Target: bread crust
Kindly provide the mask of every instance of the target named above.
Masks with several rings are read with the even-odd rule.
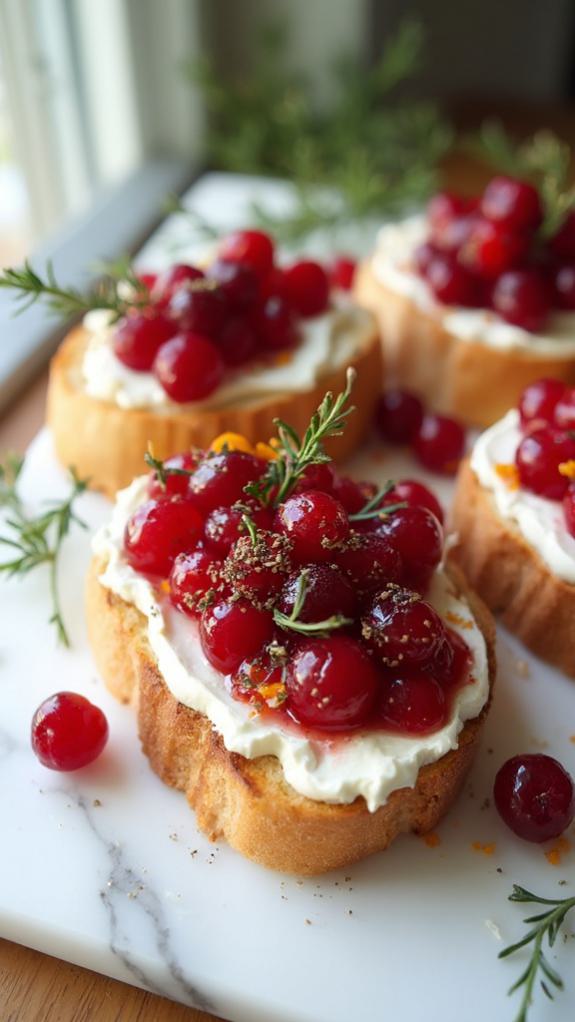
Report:
[[[501,350],[473,341],[462,341],[446,330],[440,317],[421,310],[413,300],[386,287],[376,279],[370,262],[366,261],[359,266],[355,278],[354,297],[357,302],[373,312],[378,319],[383,347],[386,376],[389,381],[415,391],[435,410],[455,417],[471,425],[483,428],[498,420],[512,407],[517,406],[521,392],[528,384],[542,377],[550,376],[575,384],[575,358],[541,356],[534,352],[519,350]]]
[[[90,397],[83,388],[80,369],[87,342],[86,331],[81,326],[68,334],[51,362],[47,415],[58,458],[65,466],[74,466],[81,476],[90,478],[92,487],[112,496],[142,472],[144,454],[151,443],[156,457],[162,459],[191,447],[207,448],[215,436],[228,431],[239,433],[253,443],[275,434],[274,417],[288,421],[299,433],[304,431],[326,391],[339,392],[345,388],[346,367],[323,374],[313,389],[254,400],[247,405],[215,410],[185,406],[161,413],[153,409],[122,409],[115,404]],[[375,319],[365,330],[358,346],[358,353],[350,363],[358,372],[352,399],[357,410],[349,417],[344,434],[327,443],[328,452],[337,460],[343,460],[351,455],[364,439],[371,423],[375,404],[381,388],[382,359]]]
[[[278,758],[269,755],[251,760],[227,751],[208,718],[177,702],[163,681],[147,639],[144,616],[98,582],[105,563],[94,559],[87,580],[87,616],[89,636],[96,664],[110,691],[120,700],[136,704],[141,745],[154,771],[165,783],[184,792],[191,807],[195,810],[198,826],[211,841],[225,840],[244,856],[264,866],[287,873],[314,875],[347,865],[386,848],[401,832],[424,833],[434,828],[455,799],[475,755],[488,707],[476,718],[466,722],[459,736],[458,748],[419,771],[415,787],[395,791],[378,811],[370,813],[362,796],[349,805],[333,805],[303,797],[286,782]],[[486,639],[491,685],[495,676],[495,631],[493,619],[481,601],[471,592],[455,565],[452,576],[463,593]]]
[[[480,484],[467,459],[460,467],[452,511],[452,525],[459,539],[451,554],[464,571],[471,585],[479,594],[493,613],[500,616],[504,623],[533,653],[575,678],[575,588],[552,573],[536,551],[526,541],[515,523],[500,516],[491,493]]]

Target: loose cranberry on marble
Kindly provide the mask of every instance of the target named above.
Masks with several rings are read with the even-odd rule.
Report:
[[[297,344],[299,337],[297,321],[294,311],[285,298],[272,294],[263,304],[254,319],[254,324],[263,349],[269,351],[279,351],[293,348]]]
[[[375,532],[360,533],[353,532],[343,549],[336,551],[333,557],[334,562],[349,580],[359,596],[363,597],[380,589],[390,582],[398,583],[402,580],[404,569],[402,558],[393,541]]]
[[[559,229],[548,243],[548,248],[556,258],[564,262],[570,262],[575,261],[575,211],[568,213]]]
[[[124,553],[129,565],[137,571],[154,575],[167,576],[178,553],[192,550],[201,536],[203,525],[201,516],[197,509],[189,500],[179,497],[168,500],[149,500],[138,507],[128,520],[124,534]]]
[[[376,409],[375,418],[376,425],[383,438],[393,443],[400,444],[409,444],[419,428],[423,419],[424,411],[422,401],[415,394],[410,391],[398,389],[390,389],[385,391],[379,399]]]
[[[188,331],[200,334],[212,339],[217,337],[226,320],[228,312],[228,306],[222,290],[217,286],[206,282],[206,286],[196,290],[186,287],[180,288],[174,292],[169,302],[167,309],[169,315],[176,323],[179,331]]]
[[[424,671],[410,670],[404,674],[388,679],[384,684],[380,707],[380,712],[386,727],[407,734],[423,734],[437,729],[444,723],[446,711],[446,698],[443,688],[435,678]]]
[[[352,287],[357,265],[355,260],[341,254],[335,258],[328,271],[331,286],[343,290],[350,290]]]
[[[569,263],[558,267],[553,276],[553,284],[555,304],[558,308],[569,311],[575,310],[575,263]]]
[[[432,667],[443,647],[448,641],[445,627],[439,614],[414,591],[390,584],[376,596],[362,617],[362,638],[387,667],[415,668]]]
[[[257,654],[273,638],[274,626],[272,614],[268,611],[256,607],[246,599],[240,598],[232,601],[224,599],[218,601],[203,611],[200,624],[200,639],[203,651],[210,664],[222,673],[227,674],[236,670],[244,660]]]
[[[249,516],[257,529],[267,530],[271,529],[273,522],[273,514],[269,509],[254,505],[246,501],[241,510],[230,506],[216,508],[207,515],[204,527],[204,536],[207,547],[221,557],[226,556],[235,542],[240,538],[247,535],[244,519],[244,507],[248,509]]]
[[[333,635],[327,638],[320,638],[302,642],[296,650],[287,668],[286,677],[289,710],[304,725],[330,732],[334,732],[361,727],[368,719],[375,705],[380,683],[377,671],[367,652],[360,643],[349,637]]]
[[[540,226],[543,214],[541,202],[537,189],[530,183],[509,176],[499,175],[491,180],[487,186],[481,199],[480,210],[484,217],[493,222],[500,224],[513,231],[522,231],[533,232]]]
[[[357,604],[356,596],[353,587],[340,570],[333,565],[312,563],[289,575],[282,588],[278,603],[279,610],[288,616],[292,613],[301,587],[302,571],[305,571],[305,599],[298,618],[305,623],[324,621],[338,614],[349,619],[354,616]]]
[[[575,431],[575,388],[569,387],[564,387],[563,392],[556,404],[554,412],[554,423],[560,429],[566,431]]]
[[[433,573],[441,560],[443,548],[443,532],[440,524],[433,514],[424,506],[412,506],[397,510],[380,521],[375,534],[384,536],[399,553],[402,563],[402,584],[419,592],[425,592]]]
[[[529,243],[528,238],[522,234],[509,230],[503,225],[484,219],[478,219],[458,254],[463,265],[474,274],[489,281],[495,280],[503,273],[518,266],[526,256]]]
[[[505,762],[498,772],[494,784],[494,798],[496,807],[503,820],[516,835],[525,840],[538,843],[558,838],[575,818],[575,789],[571,777],[558,761],[549,756],[541,754],[527,754],[513,757]]]
[[[178,554],[173,563],[169,578],[170,601],[179,609],[188,615],[194,617],[199,616],[198,604],[208,591],[217,588],[221,583],[219,572],[222,563],[214,554],[201,545],[189,552]]]
[[[31,728],[31,742],[34,753],[43,765],[51,769],[61,771],[72,771],[86,766],[100,755],[106,744],[109,732],[107,720],[103,712],[83,696],[73,692],[63,691],[53,695],[42,702],[33,716]]]
[[[332,495],[319,491],[310,490],[299,494],[294,494],[279,506],[276,512],[275,527],[277,531],[287,536],[292,542],[294,560],[300,564],[316,561],[323,562],[332,560],[335,547],[343,543],[349,537],[350,527],[348,517],[342,505]]]
[[[569,478],[560,472],[559,465],[575,459],[575,439],[560,431],[549,427],[541,427],[533,430],[521,439],[516,452],[515,460],[519,473],[521,485],[532,492],[552,500],[562,500],[569,486]]]
[[[482,291],[479,281],[462,265],[452,256],[446,253],[441,253],[430,260],[426,270],[426,279],[437,300],[442,303],[448,305],[468,307],[475,307],[481,304],[482,296]]]
[[[257,481],[266,470],[266,463],[252,455],[241,451],[230,451],[230,452],[205,456],[190,478],[189,489],[195,503],[205,514],[219,507],[230,506],[237,501],[242,501],[246,499],[244,488],[250,483]]]
[[[410,506],[423,506],[433,513],[442,525],[444,520],[444,515],[442,507],[434,493],[417,480],[406,479],[396,482],[384,499],[384,505],[406,502]]]
[[[190,452],[186,452],[164,460],[164,468],[167,469],[165,483],[161,482],[156,472],[151,473],[148,485],[148,495],[150,499],[159,500],[188,494],[189,474],[198,466],[198,456]],[[170,474],[170,469],[179,470]]]
[[[210,395],[220,384],[224,373],[224,364],[221,354],[209,338],[193,332],[180,333],[159,348],[153,365],[153,372],[165,391],[172,400],[178,403],[183,403],[200,400]]]
[[[245,317],[235,316],[226,321],[219,333],[218,337],[217,346],[226,364],[233,367],[243,365],[255,355],[258,347],[258,337],[253,325],[249,319]]]
[[[328,308],[330,287],[328,275],[324,269],[319,263],[309,260],[301,260],[284,270],[284,279],[285,295],[292,308],[300,315],[304,317],[312,317],[324,312]]]
[[[570,483],[567,491],[563,499],[563,509],[565,522],[567,529],[571,536],[575,537],[575,483]]]
[[[263,232],[256,230],[246,230],[233,233],[223,240],[219,248],[219,259],[249,265],[256,273],[259,278],[263,279],[272,269],[274,257],[274,246],[270,237]]]
[[[175,264],[158,275],[155,281],[151,294],[152,300],[162,305],[167,304],[175,292],[186,285],[204,278],[204,274],[202,270],[194,266],[186,264]]]
[[[176,334],[177,327],[170,319],[161,313],[150,311],[130,313],[116,324],[113,334],[113,348],[115,356],[125,365],[136,371],[150,371],[159,348]]]
[[[414,453],[422,465],[434,472],[451,475],[455,473],[459,463],[465,452],[466,434],[462,426],[454,420],[444,416],[433,414],[426,414],[413,440]]]
[[[250,307],[254,304],[259,295],[260,282],[256,273],[251,265],[219,259],[210,265],[208,272],[209,278],[215,280],[219,287],[219,291],[223,296],[229,308],[240,311]]]
[[[535,268],[525,268],[502,273],[496,281],[491,294],[492,307],[505,321],[534,333],[543,327],[551,309],[551,294],[548,282],[543,272]]]

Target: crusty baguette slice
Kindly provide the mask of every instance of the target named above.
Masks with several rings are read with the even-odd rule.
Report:
[[[572,354],[561,357],[542,356],[527,350],[500,350],[477,342],[460,340],[445,329],[441,317],[421,310],[413,300],[382,285],[375,277],[370,261],[366,261],[357,268],[353,295],[357,302],[373,312],[378,319],[383,346],[386,378],[421,395],[434,410],[453,416],[469,424],[483,428],[495,422],[512,407],[516,406],[522,391],[527,384],[548,375],[575,384],[575,359]]]
[[[463,725],[457,749],[420,770],[415,788],[394,791],[384,806],[370,814],[362,797],[349,805],[332,805],[302,797],[286,783],[279,761],[270,755],[251,760],[227,751],[206,717],[177,702],[164,683],[147,640],[144,617],[97,581],[105,565],[94,559],[87,579],[87,618],[90,641],[98,668],[112,694],[124,702],[132,701],[137,709],[140,740],[153,769],[165,783],[184,792],[196,814],[198,825],[211,841],[223,840],[250,859],[272,869],[294,874],[319,874],[351,863],[386,848],[401,832],[425,833],[435,826],[455,799],[474,757],[487,711]],[[454,579],[468,601],[487,643],[491,683],[495,675],[495,633],[492,617],[480,600],[469,590],[458,569],[454,567]]]
[[[534,653],[575,678],[575,588],[553,574],[533,548],[526,541],[513,521],[501,517],[491,493],[481,486],[467,459],[460,467],[452,511],[452,526],[459,540],[451,555],[461,565],[470,583],[494,614],[500,615],[504,624]]]
[[[74,466],[81,476],[90,478],[92,486],[111,496],[142,472],[144,455],[151,443],[156,457],[162,459],[191,447],[207,448],[215,437],[228,430],[241,434],[251,442],[266,441],[275,433],[274,418],[278,417],[290,423],[297,432],[304,431],[327,390],[339,393],[345,388],[346,367],[323,374],[314,388],[303,392],[288,393],[255,399],[251,403],[212,410],[188,405],[162,412],[152,409],[122,409],[115,404],[90,397],[83,388],[81,366],[88,336],[82,328],[77,328],[66,337],[52,361],[48,397],[48,417],[58,458],[66,466]],[[357,409],[347,422],[345,432],[327,445],[330,454],[339,461],[349,457],[363,440],[370,426],[376,401],[381,389],[381,351],[375,320],[370,317],[366,322],[358,346],[358,353],[351,363],[358,373],[352,398]]]

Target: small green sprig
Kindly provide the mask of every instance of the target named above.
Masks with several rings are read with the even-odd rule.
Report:
[[[546,899],[538,896],[518,885],[514,885],[509,900],[513,902],[551,906],[539,914],[525,918],[524,922],[533,925],[521,940],[501,951],[498,957],[502,959],[508,957],[527,945],[532,944],[531,955],[527,967],[510,989],[509,995],[523,987],[523,996],[515,1022],[527,1022],[527,1014],[533,998],[534,987],[538,978],[542,989],[548,998],[554,999],[549,983],[558,990],[562,990],[564,985],[562,979],[550,964],[543,951],[543,943],[547,940],[549,948],[553,947],[561,927],[567,915],[575,906],[575,896],[562,899]]]
[[[307,468],[312,465],[325,463],[331,460],[325,452],[323,445],[326,439],[342,435],[347,418],[354,410],[353,406],[346,407],[350,397],[356,375],[355,370],[350,367],[347,372],[345,389],[335,399],[331,392],[326,393],[320,405],[314,414],[302,440],[293,428],[281,420],[274,420],[277,427],[278,437],[276,448],[278,457],[269,462],[267,471],[261,479],[245,488],[245,492],[265,505],[277,506],[288,497]]]
[[[157,479],[163,491],[166,488],[168,476],[186,476],[190,477],[193,473],[195,469],[185,469],[170,465],[165,461],[155,458],[151,449],[144,454],[144,462],[150,469],[156,473]]]
[[[318,622],[304,622],[299,619],[300,614],[304,606],[308,587],[309,569],[302,569],[297,582],[296,596],[293,609],[288,616],[275,608],[273,614],[275,623],[282,628],[304,634],[314,634],[325,635],[353,623],[353,620],[342,615],[335,615]]]
[[[78,496],[86,490],[89,481],[78,478],[74,469],[70,469],[72,488],[70,495],[63,501],[50,505],[45,511],[34,517],[27,515],[17,489],[17,484],[24,460],[12,457],[7,459],[0,467],[0,505],[8,509],[9,515],[6,519],[6,524],[10,530],[10,535],[0,537],[0,545],[6,547],[10,553],[9,560],[0,563],[0,572],[9,577],[26,575],[42,564],[49,565],[50,590],[53,610],[49,622],[55,625],[59,639],[66,647],[70,645],[62,614],[58,586],[58,563],[62,544],[73,522],[85,528],[85,523],[74,513],[74,504]]]
[[[375,518],[382,518],[408,506],[406,502],[398,502],[381,507],[381,502],[394,487],[393,481],[388,480],[376,494],[366,502],[363,508],[359,511],[353,514],[348,515],[350,522],[363,521]]]
[[[84,314],[93,309],[107,309],[118,319],[123,316],[131,309],[144,307],[149,304],[150,298],[148,288],[136,275],[132,270],[126,271],[121,279],[109,272],[93,289],[83,292],[75,288],[66,288],[58,283],[51,262],[47,263],[44,276],[41,276],[27,260],[22,268],[7,268],[0,275],[0,288],[14,291],[18,315],[40,300],[45,302],[49,310],[63,317],[69,317]]]

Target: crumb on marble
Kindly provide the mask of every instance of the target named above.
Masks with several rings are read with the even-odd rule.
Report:
[[[559,837],[555,844],[544,853],[547,860],[551,866],[556,867],[560,865],[564,856],[570,852],[571,848],[571,844],[570,840],[564,837]]]
[[[474,841],[471,846],[473,850],[481,852],[487,856],[491,856],[494,852],[496,848],[495,842],[485,843],[478,841]]]
[[[99,798],[95,798],[92,804],[94,808],[97,808],[102,806],[102,803]]]
[[[427,847],[432,848],[438,847],[441,843],[441,839],[439,835],[435,832],[431,832],[420,836]]]

